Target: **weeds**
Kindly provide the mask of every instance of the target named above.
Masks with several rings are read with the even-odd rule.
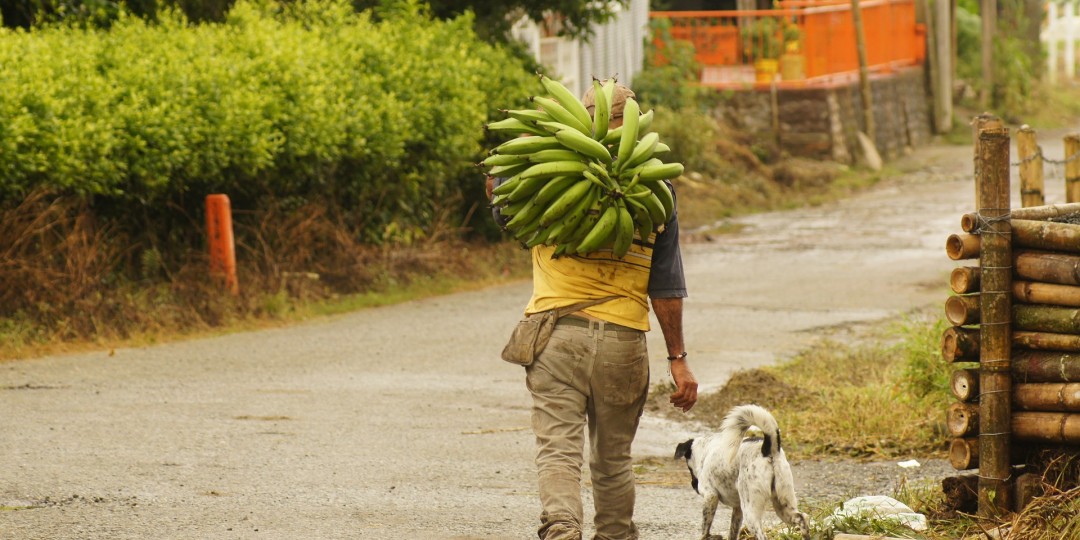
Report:
[[[804,455],[838,456],[864,458],[896,458],[913,454],[944,455],[944,414],[948,401],[948,378],[936,344],[945,323],[912,317],[883,331],[875,343],[847,344],[826,339],[789,361],[773,367],[736,372],[721,391],[702,397],[689,415],[712,429],[719,426],[723,416],[732,406],[742,403],[758,403],[772,410],[786,430],[785,441]],[[665,411],[658,403],[652,410]]]

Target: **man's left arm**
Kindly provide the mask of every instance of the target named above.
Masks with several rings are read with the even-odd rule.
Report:
[[[669,399],[672,404],[685,412],[695,405],[697,398],[697,382],[690,368],[686,353],[682,326],[683,298],[687,296],[679,242],[679,227],[676,210],[663,231],[656,236],[653,250],[649,284],[649,294],[651,302],[665,340],[669,361],[670,372],[676,385],[676,390]]]

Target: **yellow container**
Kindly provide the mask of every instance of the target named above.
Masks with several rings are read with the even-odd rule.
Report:
[[[774,59],[762,59],[754,62],[755,74],[755,78],[756,82],[762,82],[767,83],[773,81],[778,70],[778,61]]]

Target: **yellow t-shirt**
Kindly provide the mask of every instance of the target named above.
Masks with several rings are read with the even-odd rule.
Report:
[[[605,321],[645,331],[649,330],[648,286],[651,266],[653,233],[648,244],[644,246],[637,237],[626,255],[621,259],[615,258],[610,248],[583,255],[565,255],[552,259],[555,247],[539,245],[530,249],[533,265],[533,295],[526,309],[526,315],[568,306],[593,299],[597,299],[615,295],[620,297],[583,310],[587,314]]]

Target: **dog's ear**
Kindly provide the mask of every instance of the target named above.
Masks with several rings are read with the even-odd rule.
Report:
[[[676,459],[683,458],[690,459],[692,452],[692,445],[695,439],[690,439],[686,441],[677,445],[674,457]]]

